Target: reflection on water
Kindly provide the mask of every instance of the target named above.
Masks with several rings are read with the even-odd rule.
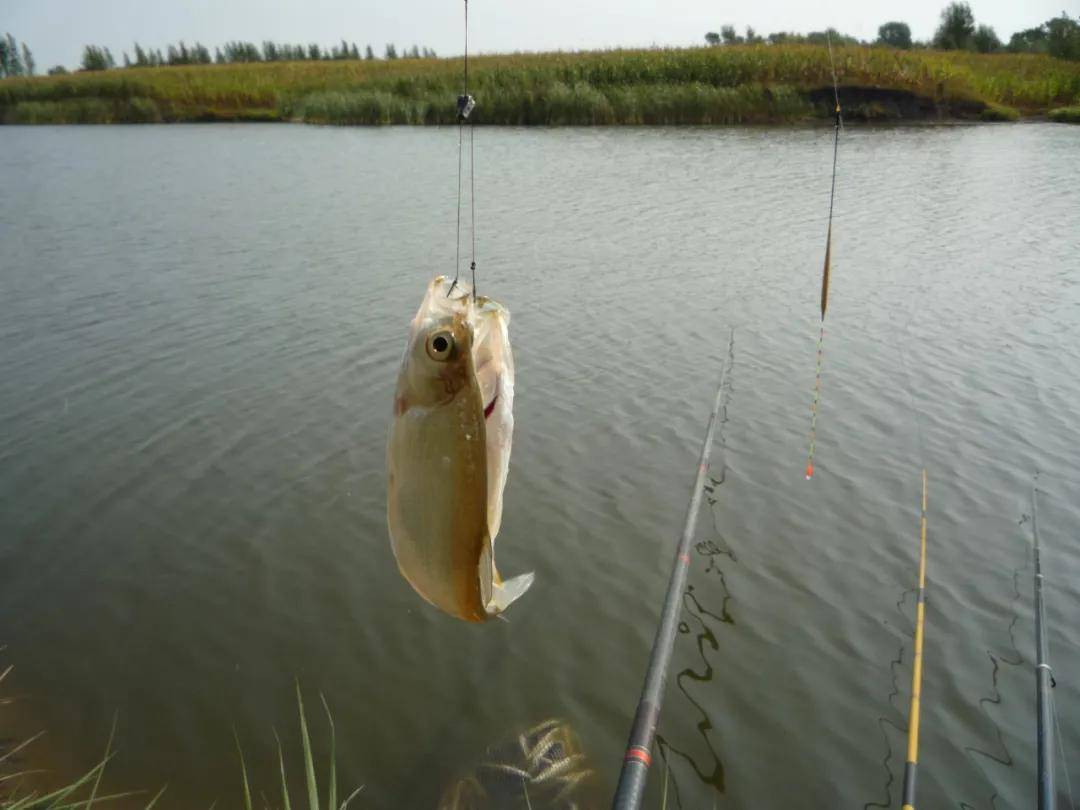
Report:
[[[898,725],[890,718],[880,715],[877,720],[885,746],[885,754],[882,760],[882,766],[885,772],[885,782],[883,786],[884,798],[883,802],[872,801],[863,805],[864,810],[876,807],[888,810],[893,808],[892,787],[896,779],[891,763],[893,755],[892,745],[888,731],[889,727],[899,734],[906,735],[907,729]],[[893,699],[900,694],[899,678],[902,677],[900,669],[903,663],[904,644],[897,649],[896,658],[890,660],[889,666],[891,685],[891,690],[887,696],[886,702],[893,711],[899,714],[899,709],[893,704]]]
[[[1019,618],[1018,605],[1021,598],[1020,577],[1029,568],[1030,558],[1025,545],[1023,566],[1013,571],[1012,578],[1013,595],[1010,601],[1011,616],[1007,629],[1011,654],[1006,656],[988,649],[984,652],[991,663],[990,694],[979,698],[978,705],[992,727],[997,749],[991,751],[979,746],[965,746],[965,750],[987,776],[989,785],[994,785],[997,779],[985,771],[987,762],[1011,769],[1015,764],[1001,727],[990,710],[991,706],[1000,708],[1005,699],[999,688],[999,676],[1002,664],[1009,667],[1022,667],[1026,662],[1017,645],[1015,633]],[[995,790],[988,798],[990,809],[995,808],[999,795]],[[1024,514],[1018,524],[1021,528],[1030,521],[1030,515]],[[961,808],[972,808],[973,806],[960,802]]]
[[[702,783],[713,786],[718,792],[724,793],[724,769],[712,734],[714,727],[710,714],[703,702],[695,694],[699,689],[703,689],[714,680],[714,669],[710,656],[720,650],[720,645],[714,633],[710,620],[733,624],[725,609],[724,618],[703,608],[693,593],[693,586],[689,586],[684,601],[684,613],[692,622],[680,625],[680,633],[687,635],[693,634],[697,654],[700,658],[701,668],[686,667],[675,674],[675,682],[680,693],[699,716],[694,727],[706,752],[705,756],[691,754],[666,740],[662,742],[672,753],[685,760]],[[688,746],[695,741],[684,736],[680,745]]]
[[[889,660],[890,690],[886,697],[885,702],[892,711],[894,719],[883,715],[876,718],[886,750],[881,763],[885,774],[882,790],[885,796],[884,803],[870,801],[863,806],[865,810],[873,807],[892,808],[892,787],[897,777],[892,768],[892,760],[894,753],[892,736],[898,739],[898,750],[905,755],[900,764],[901,770],[906,759],[906,749],[908,708],[900,709],[893,700],[901,694],[900,681],[906,678],[910,684],[911,670],[903,667],[904,653],[908,642],[914,640],[914,624],[911,617],[915,608],[905,609],[908,597],[917,594],[918,588],[908,588],[903,590],[895,604],[895,609],[904,627],[900,629],[888,620],[882,622],[894,635],[898,631],[906,640],[898,647],[894,658]],[[890,735],[889,729],[892,729],[895,735]]]
[[[734,347],[736,337],[732,334],[725,363],[730,371],[725,377],[710,463],[710,476],[704,488],[714,536],[695,542],[695,550],[704,566],[702,572],[717,581],[707,580],[700,596],[693,584],[687,584],[683,597],[683,617],[678,626],[679,636],[693,637],[700,666],[690,665],[676,672],[674,680],[682,699],[693,708],[696,717],[694,728],[705,751],[691,754],[686,743],[674,744],[662,734],[657,733],[657,747],[663,763],[664,790],[670,782],[676,807],[683,807],[678,778],[685,769],[677,766],[682,762],[705,787],[723,795],[725,789],[724,769],[714,737],[714,726],[706,706],[693,694],[715,681],[711,656],[721,649],[712,625],[734,625],[735,621],[728,608],[732,599],[721,563],[721,557],[737,564],[736,555],[720,530],[715,509],[721,498],[721,487],[726,480],[727,466],[724,442],[730,401],[734,390],[735,366]],[[719,613],[702,604],[717,598],[721,599]]]

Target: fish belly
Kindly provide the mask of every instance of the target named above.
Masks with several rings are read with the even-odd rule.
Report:
[[[445,612],[468,621],[485,621],[488,617],[481,589],[479,566],[481,556],[489,545],[487,503],[488,490],[485,427],[479,391],[469,389],[459,392],[452,403],[431,408],[413,407],[394,419],[388,446],[389,491],[388,516],[392,547],[401,573],[424,599]]]

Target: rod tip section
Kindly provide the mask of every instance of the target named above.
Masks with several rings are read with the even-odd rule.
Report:
[[[814,467],[812,462],[807,464],[805,472],[805,476],[806,480],[811,480],[813,476],[814,472]]]

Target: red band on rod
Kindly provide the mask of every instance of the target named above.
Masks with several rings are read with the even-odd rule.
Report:
[[[651,764],[651,757],[648,751],[641,747],[636,746],[627,749],[624,759],[627,761],[636,760],[641,762],[648,768]]]

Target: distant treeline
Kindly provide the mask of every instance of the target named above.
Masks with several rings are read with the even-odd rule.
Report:
[[[6,33],[0,40],[0,78],[35,75],[35,68],[36,64],[31,51],[25,42],[21,43],[21,50],[12,34]]]
[[[305,45],[264,41],[261,47],[251,42],[235,41],[216,48],[212,54],[206,46],[198,42],[188,45],[182,41],[175,45],[169,44],[165,50],[146,48],[135,42],[132,57],[126,51],[122,53],[122,67],[148,67],[265,62],[378,59],[371,45],[366,46],[362,53],[357,43],[350,43],[343,39],[338,45],[323,47],[316,43]],[[88,44],[84,49],[80,65],[82,71],[108,70],[119,66],[109,48]],[[382,57],[389,60],[401,58],[436,58],[435,51],[426,47],[412,46],[399,52],[394,44],[387,44]],[[53,68],[50,73],[64,73],[62,68]]]
[[[941,13],[940,23],[930,41],[914,41],[909,24],[901,21],[888,21],[879,26],[876,40],[866,41],[831,28],[804,34],[784,31],[761,35],[749,26],[742,35],[730,24],[705,34],[708,45],[823,45],[829,42],[837,46],[850,45],[889,47],[906,50],[930,49],[984,53],[1033,53],[1080,62],[1080,17],[1074,19],[1065,12],[1035,27],[1013,33],[1007,44],[1003,43],[992,26],[978,23],[968,2],[950,2]],[[189,45],[182,41],[163,49],[145,48],[136,42],[131,56],[125,50],[118,61],[107,46],[86,45],[78,68],[82,71],[101,71],[121,67],[144,68],[148,67],[300,61],[371,60],[379,58],[370,44],[361,51],[357,43],[343,40],[329,48],[315,43],[306,44],[233,41],[211,50],[199,42]],[[26,43],[20,43],[9,33],[0,38],[0,78],[35,75],[35,59]],[[414,45],[399,52],[395,44],[386,44],[381,57],[386,60],[432,58],[437,56],[434,50]],[[66,74],[68,69],[58,65],[48,70],[49,75]]]
[[[1065,13],[1036,27],[1013,33],[1007,45],[1003,44],[992,26],[977,23],[968,2],[952,2],[942,11],[940,24],[930,42],[913,41],[909,24],[898,21],[886,22],[879,27],[877,39],[872,42],[864,41],[831,28],[806,34],[778,32],[760,36],[749,26],[741,36],[732,25],[724,25],[719,32],[709,32],[704,36],[707,43],[713,46],[766,43],[775,45],[788,44],[808,44],[823,45],[830,41],[835,45],[887,46],[901,49],[930,48],[941,50],[965,50],[983,53],[1009,52],[1014,53],[1039,53],[1065,59],[1080,60],[1080,18],[1074,20]]]

